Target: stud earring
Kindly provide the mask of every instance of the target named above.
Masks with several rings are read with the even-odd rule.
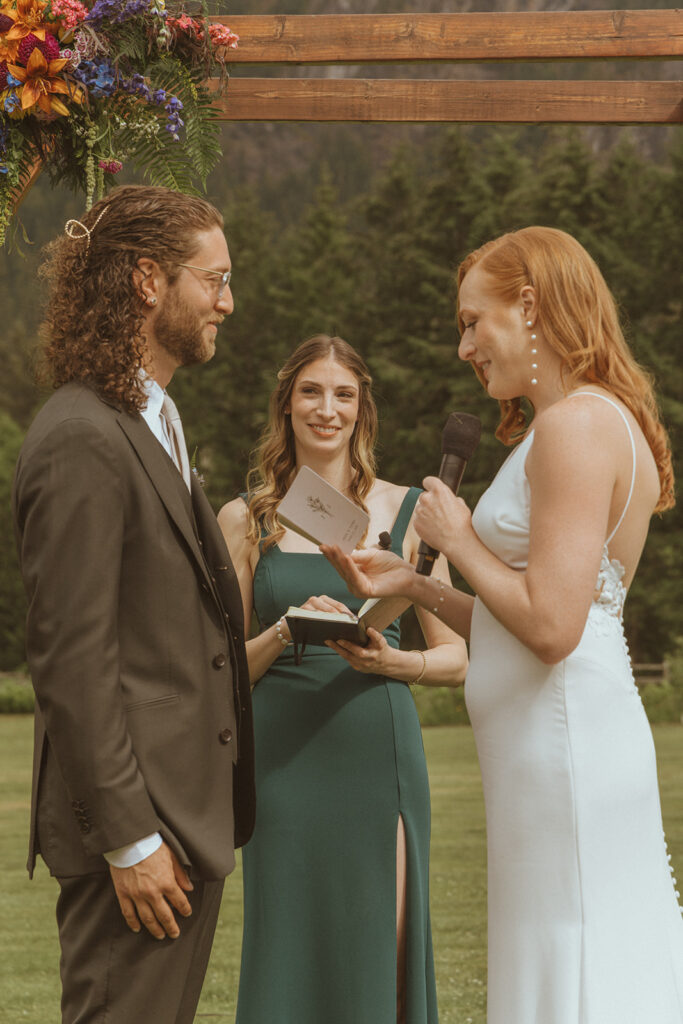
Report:
[[[148,296],[146,300],[147,304],[153,306],[157,303],[157,298],[154,296]]]
[[[531,385],[537,385],[538,381],[536,374],[538,367],[536,360],[537,354],[537,349],[535,345],[537,338],[536,333],[531,333],[531,340],[532,344],[531,353],[533,361],[531,365],[533,373],[531,380]],[[526,320],[526,326],[531,329],[533,325],[531,320]]]

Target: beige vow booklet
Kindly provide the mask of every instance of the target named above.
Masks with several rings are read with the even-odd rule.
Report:
[[[353,550],[366,532],[369,522],[369,515],[306,465],[302,466],[278,507],[277,515],[282,524],[316,544],[337,545],[347,554]]]

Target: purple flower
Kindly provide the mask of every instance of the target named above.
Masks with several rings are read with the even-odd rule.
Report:
[[[20,107],[20,101],[16,91],[13,90],[8,92],[5,98],[3,106],[6,113],[11,113]]]
[[[150,90],[143,75],[136,73],[129,79],[121,81],[121,88],[127,92],[139,96],[147,102],[151,102],[152,95]]]
[[[180,138],[178,133],[180,128],[184,127],[184,122],[178,113],[184,108],[182,102],[176,96],[170,96],[167,103],[165,105],[165,109],[168,115],[167,121],[165,128],[171,135],[174,141],[179,141]]]
[[[150,0],[97,0],[84,21],[97,28],[104,22],[109,20],[115,23],[121,23],[147,12],[150,5]]]
[[[94,97],[103,96],[111,96],[117,90],[116,70],[113,64],[106,58],[101,58],[96,61],[82,61],[78,68],[74,69],[73,76],[76,80],[82,82]]]

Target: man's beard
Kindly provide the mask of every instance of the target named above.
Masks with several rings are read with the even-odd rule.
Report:
[[[159,312],[155,325],[155,335],[160,345],[182,366],[194,365],[206,362],[211,359],[215,351],[213,340],[208,341],[204,334],[207,325],[206,321],[201,321],[186,303],[176,297],[173,291],[169,290],[162,308]]]

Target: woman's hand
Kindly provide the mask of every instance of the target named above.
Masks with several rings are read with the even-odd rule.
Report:
[[[305,609],[327,612],[333,612],[345,614],[353,618],[354,614],[349,608],[342,603],[325,595],[311,596],[301,607]]]
[[[374,549],[355,551],[350,555],[344,554],[338,546],[322,545],[320,549],[343,578],[352,594],[357,597],[409,596],[415,572],[411,565],[392,552],[384,550]]]
[[[425,491],[418,500],[413,517],[413,525],[420,539],[430,546],[450,556],[449,548],[457,542],[471,528],[471,513],[464,501],[458,497],[437,477],[427,477],[423,482]]]
[[[366,630],[369,640],[368,646],[362,647],[345,640],[335,641],[327,641],[326,645],[346,660],[353,669],[360,672],[373,674],[390,675],[394,659],[395,651],[387,642],[382,633],[370,627]]]

